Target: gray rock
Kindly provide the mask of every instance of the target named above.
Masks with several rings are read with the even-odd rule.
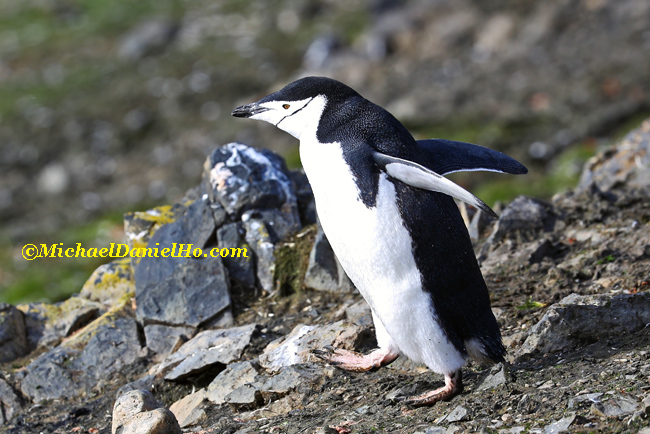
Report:
[[[608,337],[613,337],[625,333],[632,333],[645,327],[650,321],[650,293],[645,293],[612,296],[583,296],[572,294],[566,297],[558,303],[550,306],[540,321],[532,327],[524,343],[516,354],[517,357],[525,357],[537,352],[547,353],[568,350],[585,342],[591,342]]]
[[[229,143],[213,151],[206,161],[204,167],[204,183],[211,201],[221,203],[229,215],[236,217],[241,216],[244,211],[252,209],[281,209],[292,217],[299,227],[298,211],[294,187],[283,159],[272,152],[264,149],[256,149],[240,143]]]
[[[255,365],[249,361],[242,361],[244,362],[232,363],[213,380],[207,388],[207,399],[216,404],[222,404],[226,402],[225,397],[238,388],[243,385],[257,381],[259,377],[259,373]]]
[[[597,416],[604,417],[616,418],[633,414],[634,412],[638,410],[640,406],[638,402],[630,397],[617,396],[613,396],[606,400],[601,400],[593,403],[590,409],[591,413]]]
[[[141,357],[141,349],[136,321],[128,317],[117,317],[95,327],[92,331],[88,332],[91,336],[81,351],[70,347],[60,346],[40,356],[26,367],[21,383],[21,391],[37,403],[46,400],[77,396],[89,391],[101,380],[119,373],[125,367],[130,366]]]
[[[226,219],[226,215],[222,207],[218,204],[210,204],[207,195],[193,202],[188,206],[185,214],[180,221],[184,225],[185,232],[188,236],[187,241],[195,247],[204,248],[214,237],[216,227],[223,224]],[[214,220],[219,218],[219,221]]]
[[[600,398],[604,393],[587,393],[573,398],[570,398],[568,402],[568,408],[570,409],[575,408],[579,406],[584,403],[595,403],[600,402]]]
[[[302,364],[300,365],[294,365],[282,368],[278,374],[265,379],[263,383],[259,389],[265,401],[275,400],[286,395],[297,388],[302,385],[307,387],[311,387],[324,377],[322,366],[310,364]]]
[[[70,369],[82,371],[90,378],[96,380],[120,371],[124,368],[130,366],[141,357],[141,347],[138,329],[136,321],[129,317],[117,318],[110,323],[98,328],[90,339],[78,358],[71,365]]]
[[[263,403],[262,396],[258,388],[253,384],[243,384],[231,392],[224,398],[225,402],[237,409],[244,409],[261,405]]]
[[[37,403],[46,400],[58,399],[63,396],[78,396],[85,388],[85,383],[79,383],[68,369],[69,364],[80,352],[69,348],[58,347],[40,356],[26,367],[25,375],[20,384],[22,393]]]
[[[303,169],[299,169],[290,171],[290,175],[294,183],[298,205],[300,219],[303,226],[308,226],[317,222],[317,216],[314,197],[312,189],[306,176]]]
[[[138,434],[142,433],[159,434],[181,434],[182,432],[177,420],[172,412],[164,408],[153,396],[149,391],[136,390],[127,393],[119,397],[114,404],[112,426],[112,434]]]
[[[118,389],[117,398],[119,398],[126,393],[136,390],[149,391],[153,390],[155,380],[155,376],[151,374],[148,374],[136,380],[126,384]]]
[[[217,364],[226,365],[240,358],[243,351],[249,343],[257,325],[251,324],[228,329],[214,330],[208,330],[201,332],[180,347],[177,351],[162,362],[159,368],[159,372],[173,368],[164,378],[168,380],[179,380],[199,373],[207,368]]]
[[[326,237],[320,225],[318,225],[318,230],[313,247],[310,253],[308,267],[304,279],[304,283],[307,288],[324,291],[348,293],[353,291],[354,286],[337,260],[329,242]]]
[[[447,432],[447,428],[439,426],[433,426],[426,429],[425,434],[444,434]]]
[[[0,362],[8,362],[27,354],[29,352],[29,348],[25,326],[25,321],[23,313],[14,306],[6,303],[0,303]]]
[[[144,331],[146,340],[146,346],[159,355],[167,356],[177,349],[181,345],[192,337],[195,333],[196,329],[192,327],[187,327],[179,326],[179,327],[156,324],[152,324],[144,327]]]
[[[152,434],[182,434],[182,431],[173,413],[169,410],[165,408],[158,408],[153,410],[136,414],[130,421],[124,424],[118,434],[139,434],[143,433]]]
[[[210,386],[213,391],[208,390],[208,396],[216,403],[225,402],[238,409],[249,409],[275,401],[287,395],[300,387],[312,388],[325,376],[322,367],[310,364],[289,366],[282,368],[278,374],[270,377],[259,375],[255,367],[249,364],[241,364],[222,376],[217,376]]]
[[[468,419],[468,410],[464,407],[459,405],[454,408],[449,414],[445,416],[444,420],[449,423],[459,422]]]
[[[567,416],[544,427],[544,434],[558,434],[564,432],[566,432],[576,419],[576,413],[572,413]]]
[[[345,311],[346,319],[350,322],[362,327],[369,327],[373,325],[372,312],[370,307],[366,301],[362,299],[346,308]]]
[[[140,23],[136,26],[127,34],[122,39],[118,48],[118,57],[128,60],[136,60],[163,49],[173,41],[179,29],[178,25],[166,19],[159,18],[157,19],[149,19]]]
[[[142,324],[161,323],[172,325],[184,325],[196,327],[217,317],[230,307],[229,284],[220,257],[213,258],[204,250],[205,257],[194,257],[189,253],[185,253],[189,248],[194,249],[198,246],[189,246],[191,237],[187,233],[182,222],[175,222],[163,226],[151,238],[147,246],[161,248],[176,248],[169,254],[179,255],[181,243],[185,246],[181,257],[143,257],[135,270],[136,299],[137,305],[136,315]]]
[[[551,232],[555,226],[558,217],[553,209],[553,206],[541,200],[523,196],[519,196],[514,200],[504,209],[491,234],[487,242],[488,245],[494,245],[506,238],[514,238],[526,241],[532,241],[542,232]]]
[[[328,346],[353,350],[364,340],[369,336],[369,328],[352,325],[344,321],[339,321],[333,324],[316,326],[297,325],[290,334],[272,342],[267,346],[259,359],[260,365],[270,373],[278,373],[285,367],[308,362],[314,360],[310,350],[318,349]]]
[[[506,366],[501,363],[500,364],[492,368],[489,375],[484,380],[479,387],[479,390],[488,390],[493,389],[506,384],[511,381],[511,377]]]
[[[205,407],[206,399],[206,392],[204,388],[200,390],[188,395],[172,404],[169,409],[175,416],[180,427],[183,428],[194,425],[206,417]]]
[[[21,412],[22,408],[21,401],[13,389],[4,379],[0,378],[0,427],[10,421]]]
[[[136,414],[156,409],[162,407],[162,404],[156,399],[152,393],[146,390],[134,390],[118,396],[113,406],[112,421],[112,432],[115,434],[118,429],[133,418]]]
[[[275,267],[275,249],[274,242],[270,234],[267,224],[261,219],[250,218],[245,214],[242,218],[246,233],[246,242],[251,248],[255,254],[256,270],[257,279],[261,288],[269,294],[274,294],[274,282],[273,275]]]
[[[245,232],[241,223],[229,223],[220,227],[217,231],[217,237],[219,248],[243,248],[247,249],[246,255],[229,255],[221,259],[228,272],[229,277],[231,281],[231,288],[235,289],[238,287],[248,290],[254,289],[256,285],[255,263],[252,251],[242,236]]]
[[[63,338],[69,336],[98,317],[104,311],[104,305],[81,297],[72,297],[65,301],[54,305],[43,303],[31,303],[20,307],[24,312],[29,344],[32,349],[42,346],[49,346],[57,343]]]
[[[470,235],[471,240],[475,241],[479,240],[481,236],[486,230],[493,222],[493,218],[489,216],[485,213],[480,210],[477,210],[472,217],[470,223],[468,227],[468,231]]]
[[[639,187],[650,186],[650,172],[648,168],[650,164],[650,120],[646,120],[641,126],[628,134],[615,148],[591,158],[584,166],[580,181],[576,189],[576,193],[585,192],[594,187],[601,191],[606,192],[624,183],[628,186]]]

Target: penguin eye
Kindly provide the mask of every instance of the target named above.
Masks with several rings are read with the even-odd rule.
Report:
[[[285,109],[289,109],[290,107],[290,105],[288,104],[284,104],[281,106]]]

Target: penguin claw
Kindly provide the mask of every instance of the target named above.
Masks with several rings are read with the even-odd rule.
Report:
[[[445,375],[445,386],[435,390],[417,396],[407,397],[404,402],[409,405],[417,407],[431,405],[439,401],[447,401],[463,391],[462,376],[462,371],[459,370],[453,373]]]
[[[388,350],[377,349],[366,355],[354,351],[326,346],[322,349],[317,349],[311,350],[311,353],[328,363],[341,369],[353,372],[362,372],[373,371],[382,366],[389,364],[399,356]]]

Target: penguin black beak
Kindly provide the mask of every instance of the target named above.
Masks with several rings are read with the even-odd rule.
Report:
[[[269,110],[268,108],[262,107],[257,103],[251,103],[235,108],[231,114],[235,117],[248,118],[256,114]]]

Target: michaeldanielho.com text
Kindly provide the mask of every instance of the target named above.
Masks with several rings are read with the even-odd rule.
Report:
[[[142,258],[147,257],[176,258],[187,257],[203,258],[210,257],[248,257],[247,248],[219,248],[203,249],[190,244],[174,243],[169,247],[161,247],[157,242],[156,246],[138,247],[129,247],[128,244],[110,243],[109,247],[101,248],[92,247],[88,248],[82,247],[81,243],[76,243],[75,247],[64,247],[63,243],[56,244],[28,244],[23,247],[22,252],[24,258],[28,260],[39,258],[113,258],[136,257]]]

